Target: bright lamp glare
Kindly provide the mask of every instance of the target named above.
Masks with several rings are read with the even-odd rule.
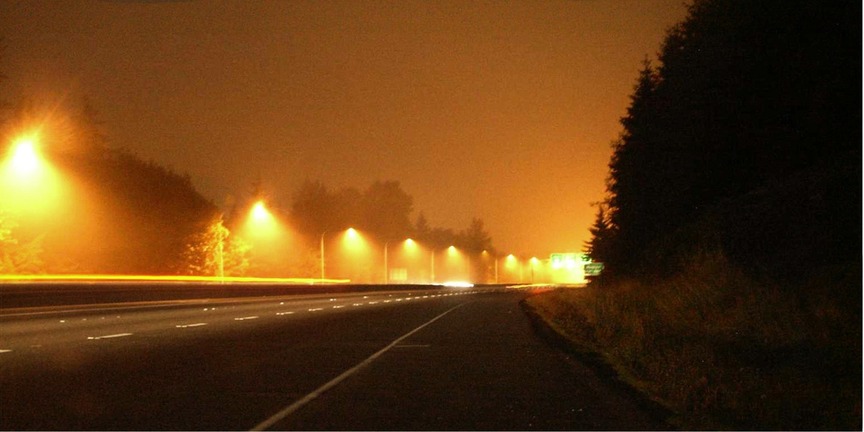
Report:
[[[246,234],[255,238],[257,242],[266,241],[276,241],[279,233],[279,225],[277,220],[267,207],[263,201],[257,201],[249,211],[246,222],[245,231]]]
[[[346,230],[346,234],[349,239],[356,239],[359,235],[355,229],[353,228],[349,228]]]
[[[14,145],[10,161],[11,167],[18,175],[27,176],[34,174],[39,170],[40,164],[40,157],[36,149],[36,145],[33,138],[28,137],[21,139]]]
[[[50,215],[56,215],[58,208],[67,192],[65,183],[62,183],[54,167],[40,155],[38,138],[36,134],[21,137],[14,141],[0,167],[0,206],[5,210],[20,212],[29,216],[46,217]]]
[[[253,207],[251,211],[251,215],[254,220],[258,222],[265,222],[271,220],[272,216],[265,206],[263,202],[259,201]]]

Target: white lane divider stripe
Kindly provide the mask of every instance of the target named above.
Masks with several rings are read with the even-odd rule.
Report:
[[[107,335],[101,336],[91,336],[86,339],[90,340],[96,340],[114,338],[124,337],[133,335],[133,333],[120,333],[118,334]]]
[[[0,349],[0,353],[5,353],[12,352],[12,350],[10,349]]]
[[[208,324],[206,323],[195,323],[191,324],[177,325],[174,327],[179,328],[186,328],[204,326]]]
[[[258,316],[249,316],[247,317],[238,317],[234,318],[235,321],[239,321],[248,320],[257,319],[260,317]]]
[[[334,387],[349,377],[370,364],[379,357],[397,345],[402,341],[456,309],[468,303],[460,303],[400,337],[382,349],[372,355],[360,363],[349,369],[312,392],[283,409],[251,429],[253,431],[264,431],[298,410],[325,392]]]
[[[285,312],[277,312],[276,315],[280,316],[293,314],[296,312],[292,311],[287,311]]]

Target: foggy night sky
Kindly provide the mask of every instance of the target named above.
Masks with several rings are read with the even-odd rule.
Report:
[[[287,210],[293,193],[304,179],[320,180],[332,190],[346,186],[364,189],[376,180],[397,180],[414,199],[413,221],[422,210],[431,225],[462,230],[476,217],[482,218],[499,251],[546,256],[552,252],[581,251],[596,210],[589,203],[603,199],[611,151],[643,58],[655,59],[666,29],[686,16],[684,0],[481,1],[316,2],[282,1],[257,2],[133,1],[0,1],[1,72],[7,78],[0,86],[0,98],[13,103],[22,96],[76,108],[85,94],[98,113],[111,144],[190,176],[199,192],[223,208],[229,195],[241,197],[259,177],[274,202]]]

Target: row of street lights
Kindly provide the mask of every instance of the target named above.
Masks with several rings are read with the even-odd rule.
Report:
[[[385,284],[391,283],[390,252],[390,245],[393,241],[387,240],[383,246],[383,280]],[[325,231],[319,236],[320,262],[320,275],[321,279],[326,279],[325,238],[329,232]],[[523,268],[519,264],[519,258],[512,254],[508,254],[504,259],[505,267],[512,271],[519,270],[519,281],[524,282]],[[429,270],[429,279],[432,283],[436,282],[435,264],[436,250],[429,248],[430,263]],[[531,282],[533,283],[536,278],[536,268],[542,262],[537,257],[531,257],[528,261],[531,268]],[[410,238],[400,241],[406,250],[414,251],[418,246],[418,242]],[[349,228],[343,232],[348,239],[357,239],[360,234],[355,228]],[[452,245],[444,249],[447,251],[448,257],[455,258],[460,255],[459,249]],[[498,257],[493,257],[494,273],[494,282],[499,284],[499,276]],[[481,251],[481,257],[488,259],[491,255],[487,250]]]
[[[318,262],[321,280],[327,280],[328,264],[331,260],[327,258],[327,238],[341,233],[345,247],[359,250],[365,241],[358,230],[354,228],[349,228],[341,231],[324,231],[318,238],[319,257]],[[510,282],[527,282],[524,274],[526,262],[512,254],[501,257],[495,257],[489,251],[483,250],[480,255],[480,262],[488,263],[491,259],[494,283],[500,283],[499,261],[503,260],[504,269],[511,275]],[[406,253],[415,254],[421,244],[409,237],[404,240],[397,241],[387,240],[383,246],[383,280],[385,284],[390,284],[394,277],[391,273],[391,244],[401,243]],[[446,251],[447,256],[451,263],[452,273],[452,260],[456,260],[463,256],[459,249],[452,245],[444,249],[427,248],[429,252],[429,266],[428,280],[432,283],[438,282],[438,276],[436,272],[436,256],[442,251]],[[276,224],[275,216],[268,210],[263,202],[258,201],[249,209],[249,221],[266,226]],[[534,283],[537,279],[537,269],[541,262],[538,258],[532,257],[526,261],[530,269],[530,282]],[[403,281],[407,279],[407,274],[403,273],[399,280]],[[490,267],[484,266],[484,275]],[[488,276],[481,276],[484,280],[488,281]],[[265,232],[270,230],[261,230]]]
[[[37,135],[28,135],[14,141],[9,154],[2,166],[2,190],[6,196],[4,200],[21,201],[28,197],[12,197],[10,193],[23,191],[35,186],[43,187],[54,178],[52,167],[40,154]],[[253,225],[256,235],[263,238],[274,235],[280,229],[278,220],[267,208],[263,201],[258,201],[250,208],[247,223]],[[320,276],[322,280],[327,280],[327,262],[325,258],[326,235],[336,233],[326,231],[320,234]],[[387,240],[383,246],[383,257],[384,283],[389,284],[392,278],[389,246],[391,241]],[[429,280],[434,283],[437,279],[435,261],[437,251],[429,246]],[[220,241],[217,252],[218,268],[217,272],[220,277],[224,277],[224,246]],[[356,243],[361,236],[355,228],[349,228],[343,232],[349,243]],[[41,202],[54,201],[41,190],[39,194],[29,194],[30,200],[37,200]],[[515,270],[518,259],[512,254],[504,258],[505,267]],[[416,250],[419,245],[415,240],[408,238],[401,242],[406,250]],[[453,259],[459,257],[460,253],[454,245],[446,248],[447,256]],[[498,258],[493,256],[495,284],[499,282]],[[534,266],[540,261],[535,258],[530,258],[532,281],[534,280]],[[484,250],[480,256],[487,261],[491,254]],[[519,282],[523,281],[521,265],[520,268]]]

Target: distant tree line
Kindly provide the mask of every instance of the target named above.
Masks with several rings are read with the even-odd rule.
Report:
[[[852,1],[817,2],[800,0],[694,0],[686,19],[669,30],[655,64],[646,60],[640,72],[609,167],[608,198],[599,204],[587,250],[596,261],[604,261],[610,275],[669,275],[700,250],[720,250],[738,265],[760,273],[792,278],[809,268],[844,263],[861,268],[861,3]]]
[[[409,238],[437,248],[443,248],[454,245],[463,250],[479,253],[484,250],[492,251],[492,241],[482,219],[474,218],[468,227],[458,232],[448,228],[431,227],[422,211],[412,223],[413,198],[403,190],[398,181],[376,181],[363,191],[350,187],[331,191],[322,182],[306,180],[297,190],[292,199],[290,209],[290,222],[297,230],[314,240],[323,233],[354,227],[369,233],[381,242],[402,240]]]

